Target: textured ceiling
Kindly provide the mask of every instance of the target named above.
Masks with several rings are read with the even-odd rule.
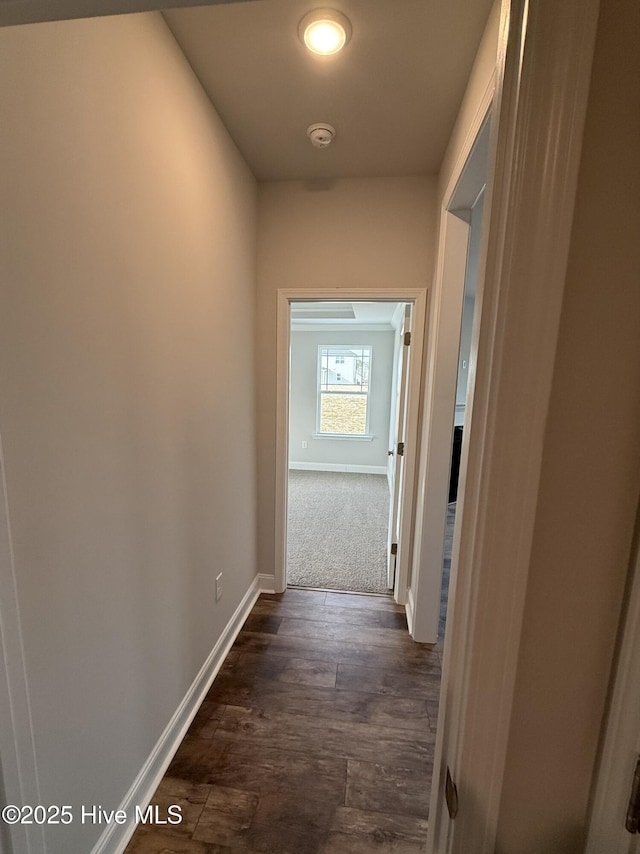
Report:
[[[341,54],[321,59],[306,52],[297,36],[298,23],[305,13],[319,5],[307,0],[252,0],[242,3],[171,10],[163,14],[193,68],[258,180],[306,179],[416,175],[438,172],[491,5],[491,0],[337,0],[328,4],[348,15],[353,27],[353,38]],[[305,136],[308,124],[327,121],[337,129],[336,139],[328,149],[314,149]]]

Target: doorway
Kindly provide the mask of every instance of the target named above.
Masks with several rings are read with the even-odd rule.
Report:
[[[490,122],[487,118],[479,134],[460,178],[449,207],[450,214],[467,224],[464,277],[454,412],[452,429],[451,458],[446,501],[446,519],[444,532],[440,605],[438,620],[438,635],[441,640],[445,632],[452,556],[456,525],[460,525],[460,515],[457,511],[458,505],[458,492],[465,473],[462,461],[462,445],[465,428],[469,426],[471,408],[469,402],[472,398],[474,372],[471,365],[476,356],[472,348],[472,342],[478,283],[489,145]]]
[[[391,594],[400,605],[406,602],[411,546],[419,394],[426,291],[309,291],[279,291],[278,358],[277,561],[276,589],[284,590],[287,585],[364,593]]]
[[[490,148],[490,97],[481,107],[475,135],[444,199],[441,214],[440,242],[434,294],[435,307],[430,330],[432,345],[427,367],[429,382],[425,395],[422,425],[422,445],[424,449],[419,476],[419,498],[415,514],[422,522],[420,539],[416,541],[412,577],[412,593],[408,615],[412,636],[419,642],[435,644],[442,641],[448,601],[450,571],[456,530],[460,528],[460,493],[464,482],[463,437],[468,436],[471,409],[467,401],[472,399],[473,379],[475,375],[474,330],[479,324],[477,289],[481,251],[482,225],[488,156]]]
[[[411,304],[387,302],[291,302],[288,501],[287,516],[287,586],[365,593],[388,594],[394,587],[402,474],[402,445],[405,427],[407,362],[403,338],[411,323]]]

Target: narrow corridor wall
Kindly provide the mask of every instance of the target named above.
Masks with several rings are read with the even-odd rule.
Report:
[[[256,184],[158,13],[6,28],[0,32],[0,112],[2,116],[0,270],[0,420],[41,794],[44,803],[119,805],[256,574],[254,365],[253,340]],[[48,854],[90,851],[103,828],[78,822],[46,829]],[[214,576],[224,569],[224,596],[215,603]]]

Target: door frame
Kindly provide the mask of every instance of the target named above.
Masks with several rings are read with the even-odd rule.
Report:
[[[467,171],[480,140],[485,146],[495,88],[495,72],[489,80],[472,121],[442,200],[433,295],[432,330],[430,336],[432,349],[428,356],[428,386],[425,391],[422,420],[422,445],[424,452],[420,459],[419,488],[416,516],[422,520],[421,537],[416,539],[413,559],[411,595],[414,607],[413,638],[420,643],[438,643],[445,535],[456,405],[460,341],[471,227],[471,209],[481,191],[478,187],[477,168],[472,164],[472,179]],[[465,430],[470,427],[472,403],[468,398],[465,410]],[[460,526],[462,501],[458,501],[455,524]],[[469,388],[474,378],[471,366],[467,377]],[[489,166],[488,161],[483,178],[486,189]],[[478,270],[478,292],[483,287]],[[470,365],[475,361],[473,351],[470,356]],[[455,205],[462,197],[464,201],[462,206]],[[476,295],[475,305],[481,301]]]
[[[413,539],[415,534],[413,523],[417,464],[419,449],[419,416],[428,293],[426,288],[357,289],[353,288],[285,288],[277,290],[276,397],[276,471],[275,494],[275,570],[274,587],[276,592],[283,592],[286,588],[287,530],[289,443],[290,336],[290,302],[343,301],[413,302],[411,347],[413,351],[410,357],[408,385],[408,407],[404,465],[406,486],[401,517],[401,529],[398,548],[394,598],[400,604],[407,605]]]
[[[7,804],[20,806],[26,804],[36,805],[41,803],[32,721],[24,654],[11,533],[3,450],[0,438],[0,747],[1,767]],[[34,824],[6,826],[14,854],[45,854],[44,827]]]
[[[492,115],[490,157],[485,205],[484,244],[479,270],[477,318],[471,343],[478,356],[469,400],[471,424],[464,430],[458,508],[463,514],[453,542],[451,580],[427,847],[427,854],[492,854],[495,850],[539,487],[546,420],[551,392],[598,15],[598,0],[536,0],[502,0]],[[451,819],[444,794],[447,768],[459,792],[459,813]]]
[[[624,850],[630,851],[634,837],[624,828],[624,812],[628,803],[633,775],[640,750],[640,724],[636,712],[640,706],[640,601],[640,514],[636,526],[634,550],[625,596],[626,612],[621,616],[618,644],[617,666],[613,668],[611,701],[603,732],[602,750],[595,776],[593,802],[585,854],[617,854]]]

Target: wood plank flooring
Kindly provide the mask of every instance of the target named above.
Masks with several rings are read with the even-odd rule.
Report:
[[[184,818],[181,825],[165,828],[139,826],[127,849],[127,854],[369,854],[421,854],[425,845],[441,667],[440,648],[415,644],[407,634],[405,612],[388,598],[290,589],[282,595],[263,594],[254,607],[152,800],[163,811],[170,804],[180,804]]]

